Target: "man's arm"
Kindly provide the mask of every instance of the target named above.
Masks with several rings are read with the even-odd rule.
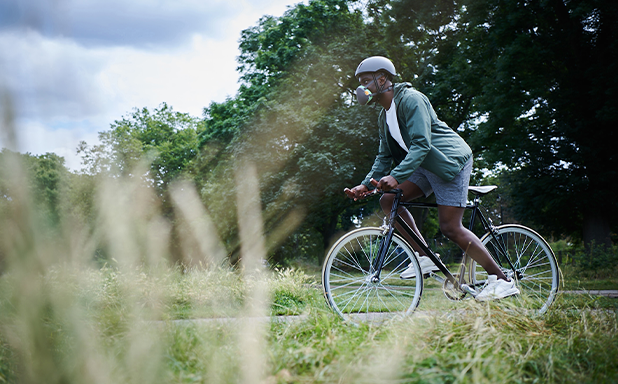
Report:
[[[407,180],[410,176],[423,162],[431,148],[431,117],[428,109],[425,103],[421,97],[407,97],[401,108],[397,110],[402,113],[400,121],[405,122],[405,126],[399,129],[406,129],[410,139],[410,144],[408,153],[402,162],[389,173],[400,182]]]
[[[371,171],[367,175],[361,184],[365,186],[370,190],[375,187],[371,184],[371,178],[378,179],[378,180],[389,173],[392,163],[392,156],[389,150],[385,140],[380,129],[380,141],[378,153],[375,159]]]

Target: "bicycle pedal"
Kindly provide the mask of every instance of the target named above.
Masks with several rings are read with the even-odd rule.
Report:
[[[481,292],[476,291],[475,289],[471,287],[467,284],[462,284],[461,287],[462,290],[467,293],[474,297],[475,297]]]

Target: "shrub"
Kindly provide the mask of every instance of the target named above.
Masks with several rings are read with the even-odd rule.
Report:
[[[614,245],[612,246],[598,245],[593,242],[588,247],[579,249],[573,253],[573,262],[579,270],[593,273],[593,277],[600,278],[615,275],[615,271],[618,264],[618,246]]]

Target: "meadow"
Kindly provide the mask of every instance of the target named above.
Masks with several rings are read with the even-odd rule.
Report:
[[[618,381],[617,299],[577,294],[561,294],[550,310],[540,318],[518,313],[499,303],[451,302],[445,298],[436,282],[428,280],[421,304],[413,316],[394,320],[379,326],[354,326],[344,323],[327,308],[320,289],[319,268],[264,268],[267,244],[263,238],[258,200],[237,201],[245,219],[239,224],[242,264],[226,265],[219,241],[194,189],[184,183],[172,189],[172,200],[184,222],[185,262],[171,262],[166,252],[171,236],[169,227],[149,202],[149,190],[134,180],[108,180],[99,186],[97,226],[92,230],[68,219],[52,226],[35,211],[25,192],[2,207],[0,242],[2,273],[0,280],[0,383],[439,383],[609,383]],[[615,270],[591,279],[570,267],[564,269],[564,290],[618,286]],[[250,169],[236,180],[243,188],[255,188],[256,178]],[[103,248],[106,257],[96,257]]]
[[[347,325],[328,310],[315,277],[297,269],[276,270],[263,273],[267,294],[265,316],[250,317],[254,303],[249,301],[255,283],[242,279],[242,274],[231,269],[180,268],[176,267],[122,269],[111,265],[98,268],[55,267],[39,277],[25,281],[15,274],[5,274],[0,281],[2,296],[1,306],[2,336],[0,347],[0,382],[51,383],[64,382],[123,383],[410,383],[592,383],[615,382],[618,378],[618,344],[617,299],[583,295],[561,295],[551,310],[542,317],[532,317],[506,310],[499,303],[479,304],[470,299],[454,303],[447,300],[431,281],[416,314],[375,327]]]

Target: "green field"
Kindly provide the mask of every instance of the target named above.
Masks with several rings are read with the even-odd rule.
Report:
[[[499,303],[479,304],[472,300],[452,302],[445,298],[436,282],[426,279],[426,289],[417,312],[409,318],[395,320],[378,327],[346,325],[327,308],[318,281],[298,269],[268,272],[266,282],[268,297],[262,311],[273,316],[271,321],[242,320],[258,303],[248,301],[257,285],[253,282],[245,283],[239,273],[229,270],[164,268],[153,270],[134,268],[73,269],[67,267],[52,270],[26,284],[18,275],[6,274],[0,279],[2,328],[0,350],[0,382],[203,383],[263,382],[270,383],[354,383],[365,382],[402,383],[531,383],[535,382],[582,383],[615,382],[618,378],[618,299],[578,294],[562,294],[544,317],[530,317],[513,313]],[[617,287],[616,281],[578,281],[566,275],[566,287]]]

